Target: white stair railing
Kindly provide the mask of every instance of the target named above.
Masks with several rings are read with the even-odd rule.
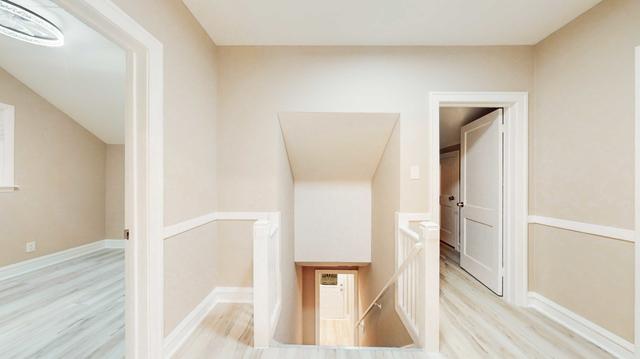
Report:
[[[439,352],[439,273],[440,269],[439,252],[439,226],[433,222],[429,222],[428,214],[397,213],[396,220],[397,233],[396,238],[396,267],[401,268],[404,263],[411,259],[410,265],[399,276],[396,287],[396,312],[416,345],[428,352]],[[414,259],[413,250],[416,245],[420,245],[422,249]],[[417,228],[418,232],[412,229],[412,224]]]
[[[268,218],[256,221],[253,230],[253,266],[254,342],[254,347],[259,348],[269,347],[277,325],[281,307],[281,282],[280,259],[280,220],[279,213],[275,213]]]
[[[439,352],[439,227],[436,223],[428,222],[428,214],[418,214],[396,213],[396,269],[390,278],[361,315],[355,326],[356,342],[359,346],[359,333],[364,321],[374,308],[382,309],[378,302],[385,292],[395,284],[395,309],[402,322],[416,345],[428,352]],[[411,223],[417,224],[420,234],[411,228]]]

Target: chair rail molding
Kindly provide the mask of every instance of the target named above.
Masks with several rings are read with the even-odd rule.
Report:
[[[280,212],[212,212],[193,218],[171,225],[164,227],[164,239],[168,239],[175,236],[212,222],[221,221],[248,221],[271,220]]]
[[[597,236],[621,240],[631,242],[635,242],[635,231],[633,230],[619,228],[587,223],[542,216],[534,215],[530,215],[528,218],[528,223],[533,224],[537,224],[556,228],[589,234]]]

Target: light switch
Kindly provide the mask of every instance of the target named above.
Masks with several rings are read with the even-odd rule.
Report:
[[[418,165],[414,165],[410,167],[410,179],[415,180],[420,179],[420,168]]]

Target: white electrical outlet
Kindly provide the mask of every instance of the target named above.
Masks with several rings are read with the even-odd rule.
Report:
[[[32,252],[36,251],[36,242],[34,241],[32,242],[30,242],[26,243],[25,248],[26,252]]]

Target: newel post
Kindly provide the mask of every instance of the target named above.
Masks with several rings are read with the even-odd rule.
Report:
[[[420,225],[421,236],[424,243],[424,248],[422,252],[424,267],[424,319],[423,329],[421,336],[422,346],[426,352],[433,353],[439,352],[439,319],[440,275],[440,260],[439,256],[440,248],[439,227],[436,223],[430,222],[422,222]]]
[[[254,223],[253,232],[253,297],[254,319],[254,347],[259,348],[265,348],[269,346],[270,340],[269,294],[269,285],[268,254],[270,230],[270,222],[265,220],[259,220]]]

